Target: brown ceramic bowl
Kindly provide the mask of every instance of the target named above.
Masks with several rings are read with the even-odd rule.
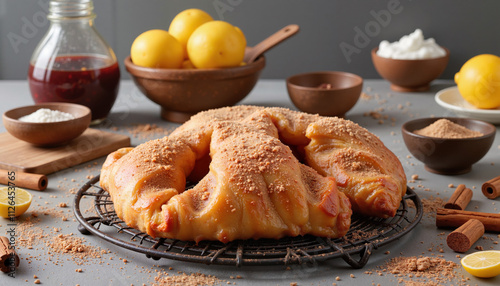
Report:
[[[128,56],[124,62],[127,70],[131,75],[139,90],[151,100],[161,106],[161,115],[163,119],[180,123],[187,121],[193,115],[204,110],[234,105],[248,95],[256,83],[265,64],[265,57],[263,55],[251,64],[232,68],[210,69],[162,69],[142,67],[135,65]]]
[[[377,55],[378,48],[374,48],[371,53],[373,63],[377,71],[381,77],[387,80],[391,83],[391,89],[404,92],[415,92],[428,90],[431,82],[439,77],[445,69],[449,60],[449,50],[443,47],[446,51],[446,55],[442,57],[429,59],[405,60],[381,57]]]
[[[13,136],[19,139],[37,146],[50,147],[63,145],[80,136],[89,126],[91,119],[91,113],[90,109],[82,105],[69,103],[52,102],[54,103],[42,103],[34,105],[21,107],[6,111],[3,115],[3,123],[8,132]],[[58,122],[37,123],[18,121],[20,117],[30,114],[42,108],[47,108],[53,110],[57,110],[72,114],[76,119]]]
[[[300,74],[289,77],[286,81],[288,93],[295,106],[302,111],[317,114],[324,116],[337,116],[341,117],[353,107],[359,99],[362,89],[363,79],[357,75],[345,72],[333,71],[325,71],[321,72],[316,72]]]
[[[471,166],[482,158],[489,150],[494,140],[496,129],[492,124],[483,121],[465,118],[445,117],[439,118],[426,118],[416,119],[405,123],[402,127],[402,133],[404,141],[408,149],[413,156],[425,164],[425,169],[431,172],[439,174],[450,175],[464,174],[471,170]],[[445,118],[457,124],[464,126],[468,129],[481,132],[483,136],[479,137],[460,139],[448,139],[429,137],[415,134],[414,131],[424,128],[441,118]]]

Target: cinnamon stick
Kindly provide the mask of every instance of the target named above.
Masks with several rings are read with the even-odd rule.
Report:
[[[469,211],[440,208],[436,211],[436,226],[442,228],[459,227],[469,220],[472,219],[476,219],[480,221],[484,225],[485,231],[494,232],[500,232],[500,214],[491,213],[475,212]]]
[[[482,184],[482,191],[485,196],[490,199],[494,199],[500,196],[500,176],[497,177],[492,179]]]
[[[463,253],[469,250],[476,241],[484,234],[485,230],[484,226],[479,220],[475,219],[470,219],[465,223],[447,236],[447,245],[454,251]]]
[[[464,210],[469,203],[473,195],[473,192],[463,184],[460,184],[456,189],[455,191],[448,201],[444,206],[444,208],[451,209],[453,209]]]
[[[37,190],[41,191],[46,189],[48,185],[48,180],[46,176],[41,174],[35,174],[27,173],[16,171],[11,171],[0,169],[0,184],[9,185],[13,185],[17,187],[28,188],[28,189]]]
[[[0,270],[5,273],[8,273],[13,271],[14,270],[19,266],[20,261],[18,256],[15,252],[13,248],[11,246],[7,237],[1,236],[0,237]]]

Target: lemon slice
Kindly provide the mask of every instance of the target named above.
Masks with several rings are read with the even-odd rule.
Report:
[[[483,251],[475,252],[466,256],[462,258],[461,263],[465,270],[471,274],[477,277],[485,278],[489,278],[494,277],[500,274],[500,251],[493,251]]]
[[[17,217],[21,215],[28,210],[32,201],[32,195],[27,191],[23,189],[15,187],[16,188],[8,187],[0,187],[0,216],[6,218],[13,217],[11,216]]]

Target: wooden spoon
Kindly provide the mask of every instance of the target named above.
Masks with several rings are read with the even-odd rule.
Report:
[[[291,24],[281,29],[272,35],[262,41],[253,47],[247,47],[245,53],[244,62],[248,64],[252,62],[265,52],[272,48],[283,41],[295,34],[299,31],[299,25]]]

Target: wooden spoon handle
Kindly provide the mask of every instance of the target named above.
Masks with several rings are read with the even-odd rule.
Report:
[[[299,31],[299,25],[291,24],[281,29],[275,33],[259,43],[255,47],[248,48],[244,58],[244,62],[248,63],[252,62],[265,52],[272,48],[283,41],[295,34]]]

